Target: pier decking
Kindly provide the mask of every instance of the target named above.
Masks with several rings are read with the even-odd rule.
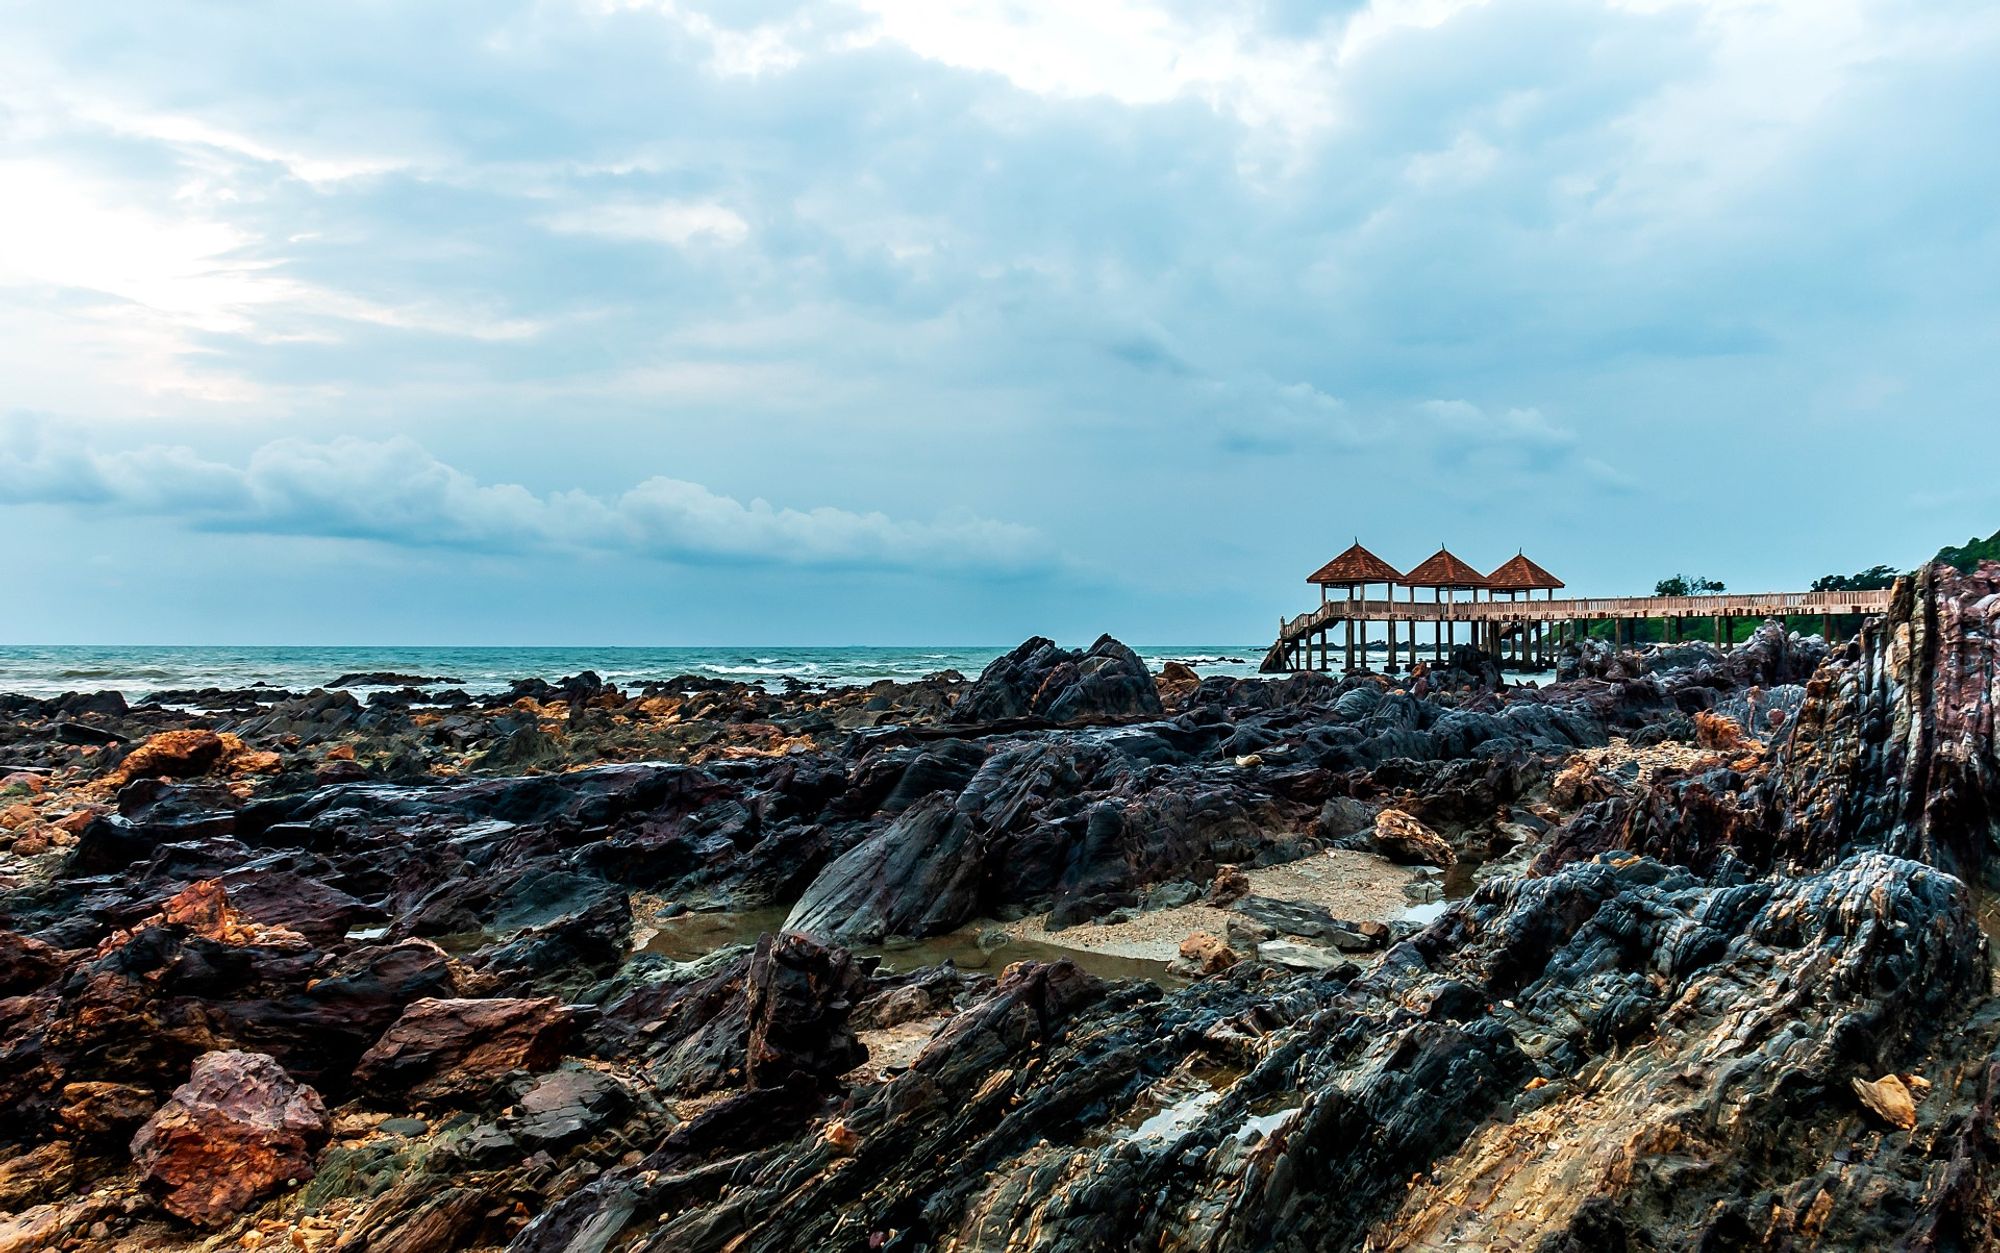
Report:
[[[1714,620],[1718,644],[1731,634],[1734,619],[1797,616],[1821,616],[1823,633],[1829,634],[1833,615],[1878,614],[1888,608],[1889,590],[1672,596],[1464,601],[1337,598],[1280,623],[1279,634],[1260,667],[1266,673],[1333,669],[1333,653],[1343,652],[1345,669],[1355,668],[1354,632],[1349,631],[1343,648],[1332,641],[1333,628],[1352,623],[1365,625],[1380,622],[1388,628],[1389,666],[1393,670],[1402,651],[1413,665],[1418,655],[1417,623],[1436,624],[1431,648],[1441,659],[1463,623],[1469,640],[1496,654],[1513,644],[1516,659],[1542,665],[1552,650],[1587,631],[1589,623],[1609,620],[1627,623],[1650,619],[1665,619],[1674,638],[1682,638],[1688,619]],[[1407,639],[1398,641],[1397,625],[1408,623]]]

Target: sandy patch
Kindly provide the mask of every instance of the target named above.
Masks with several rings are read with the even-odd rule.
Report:
[[[1371,853],[1330,849],[1289,864],[1246,870],[1253,894],[1320,905],[1337,919],[1349,921],[1388,921],[1402,916],[1410,906],[1403,890],[1417,873]],[[1176,958],[1181,940],[1196,930],[1223,936],[1230,918],[1243,918],[1233,910],[1199,903],[1142,913],[1127,922],[1108,925],[1086,924],[1051,932],[1045,928],[1045,914],[1006,925],[1009,933],[1020,940],[1106,955],[1165,962]]]
[[[868,1061],[844,1077],[851,1082],[876,1082],[888,1077],[886,1072],[894,1068],[908,1068],[940,1027],[953,1016],[949,1013],[885,1028],[875,1028],[857,1032],[856,1037],[868,1048]]]

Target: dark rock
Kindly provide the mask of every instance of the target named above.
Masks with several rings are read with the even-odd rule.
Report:
[[[343,674],[326,684],[326,688],[335,689],[359,686],[386,687],[424,686],[435,684],[461,685],[465,680],[458,678],[416,675],[391,672],[360,672]]]
[[[1068,724],[1164,715],[1158,688],[1142,660],[1125,645],[1103,635],[1084,652],[1062,649],[1046,638],[1032,638],[989,665],[953,708],[950,717],[955,724],[974,724],[1033,718]]]
[[[879,832],[828,865],[807,889],[787,918],[784,929],[838,942],[878,942],[890,935],[923,936],[949,932],[981,911],[982,850],[971,821],[948,797],[935,796],[912,807]]]
[[[516,1101],[517,1116],[510,1127],[514,1139],[531,1148],[558,1149],[587,1138],[623,1114],[632,1105],[632,1094],[616,1079],[600,1072],[577,1069],[560,1069],[540,1078]]]

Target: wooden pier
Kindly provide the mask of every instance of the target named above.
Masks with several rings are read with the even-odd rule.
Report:
[[[1361,654],[1367,653],[1369,626],[1381,623],[1387,635],[1388,670],[1415,664],[1422,652],[1441,662],[1457,643],[1472,643],[1514,665],[1545,666],[1562,646],[1587,634],[1592,623],[1613,621],[1620,642],[1632,642],[1637,621],[1664,620],[1670,641],[1687,638],[1687,624],[1694,619],[1709,620],[1718,646],[1733,640],[1735,620],[1815,616],[1829,640],[1833,616],[1880,614],[1889,606],[1889,590],[1554,599],[1523,599],[1516,588],[1505,583],[1483,584],[1490,598],[1465,600],[1447,599],[1441,589],[1433,601],[1416,600],[1416,588],[1437,586],[1429,582],[1406,583],[1409,599],[1396,598],[1397,582],[1387,582],[1375,566],[1367,570],[1370,583],[1383,583],[1386,599],[1353,595],[1360,583],[1342,583],[1336,567],[1356,553],[1380,563],[1358,545],[1313,578],[1323,586],[1348,586],[1350,596],[1324,599],[1318,608],[1280,622],[1278,636],[1261,665],[1263,673],[1357,669],[1357,627]],[[1472,587],[1462,574],[1446,587],[1451,590]],[[1419,624],[1431,624],[1430,640],[1419,642]],[[1508,590],[1516,599],[1496,599],[1495,589]],[[1528,563],[1548,580],[1535,586],[1561,585]],[[1344,640],[1335,640],[1336,628],[1344,628]]]

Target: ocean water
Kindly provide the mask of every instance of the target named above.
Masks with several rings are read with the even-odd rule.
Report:
[[[539,677],[552,681],[590,669],[606,680],[626,687],[688,674],[781,686],[788,679],[824,686],[863,685],[880,680],[910,681],[951,668],[972,678],[1010,646],[669,648],[74,646],[0,645],[0,691],[42,697],[76,691],[119,690],[134,702],[156,691],[210,687],[241,688],[260,683],[291,690],[311,690],[349,673],[388,672],[451,680],[424,686],[454,686],[478,694],[504,690],[513,679]],[[1165,646],[1134,648],[1156,672],[1168,660],[1180,660],[1204,675],[1254,676],[1264,648],[1247,646]]]

